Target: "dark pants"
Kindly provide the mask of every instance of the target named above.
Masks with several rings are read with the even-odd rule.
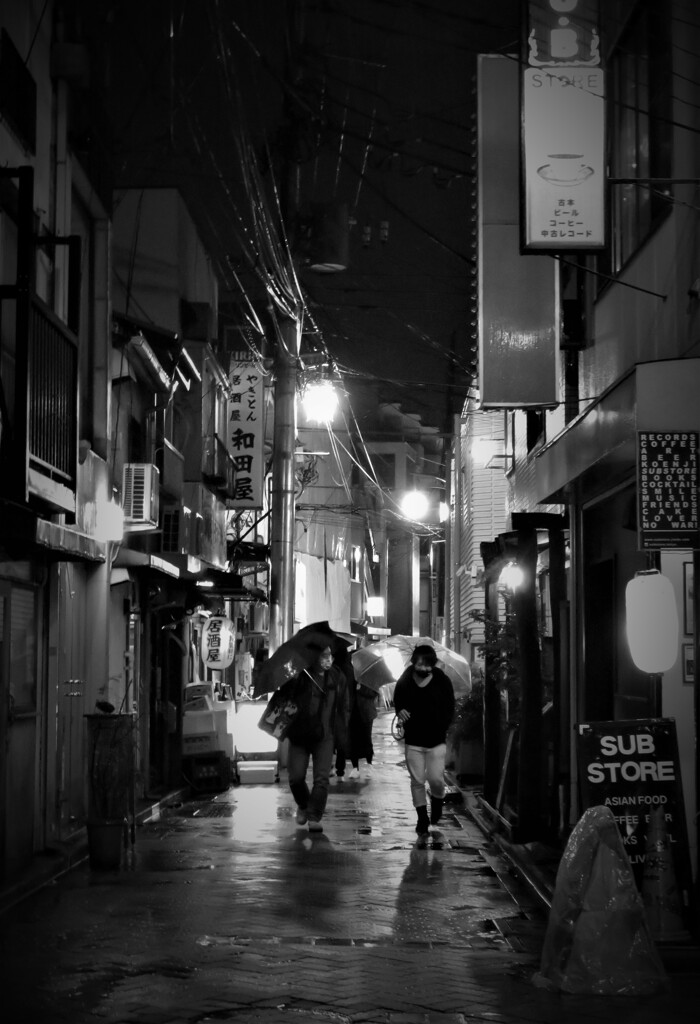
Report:
[[[289,786],[296,803],[301,808],[306,810],[310,821],[320,820],[325,809],[329,790],[329,780],[334,748],[334,740],[332,735],[323,739],[309,750],[290,742],[287,761]],[[312,788],[310,792],[306,781],[306,776],[310,759],[312,759]]]

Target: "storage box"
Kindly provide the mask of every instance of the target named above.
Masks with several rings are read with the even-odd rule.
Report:
[[[278,761],[261,761],[239,762],[237,767],[240,781],[241,784],[265,784],[274,783],[278,778]]]
[[[198,734],[184,734],[182,738],[182,751],[184,757],[205,753],[216,752],[219,748],[218,735],[216,731]]]
[[[191,788],[197,792],[219,791],[228,789],[230,782],[230,761],[223,752],[217,751],[213,753],[199,754],[186,758],[183,762],[183,774],[190,782]]]

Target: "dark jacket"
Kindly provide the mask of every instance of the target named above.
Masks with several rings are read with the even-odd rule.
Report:
[[[406,708],[412,715],[404,726],[404,735],[406,743],[412,746],[431,748],[446,742],[446,734],[453,718],[455,707],[454,693],[452,683],[443,671],[436,667],[428,684],[424,687],[419,687],[413,679],[413,667],[411,664],[402,674],[396,684],[394,695],[394,706],[397,713]]]
[[[321,677],[312,677],[312,671],[304,671],[283,685],[287,695],[295,700],[299,709],[287,733],[287,737],[293,744],[311,748],[325,738],[328,728],[332,732],[336,746],[346,744],[349,716],[349,692],[345,675],[334,665]]]

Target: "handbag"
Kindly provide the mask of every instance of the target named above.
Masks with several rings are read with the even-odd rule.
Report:
[[[293,695],[284,686],[273,693],[259,721],[258,726],[261,730],[279,740],[283,740],[286,736],[299,711],[299,704]]]

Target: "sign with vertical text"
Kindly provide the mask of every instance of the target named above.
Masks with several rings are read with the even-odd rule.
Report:
[[[699,434],[695,431],[637,431],[638,520],[638,549],[651,550],[700,547],[700,524],[698,508],[698,452]]]
[[[246,352],[232,354],[229,375],[230,390],[228,402],[227,429],[227,448],[235,467],[234,495],[226,500],[229,509],[260,509],[263,504],[264,457],[263,375],[257,365]]]
[[[529,0],[527,31],[523,46],[521,141],[521,164],[523,184],[523,208],[521,222],[522,247],[525,252],[548,250],[598,250],[605,246],[605,75],[601,62],[597,3],[593,0],[569,0],[565,6],[555,0]]]

